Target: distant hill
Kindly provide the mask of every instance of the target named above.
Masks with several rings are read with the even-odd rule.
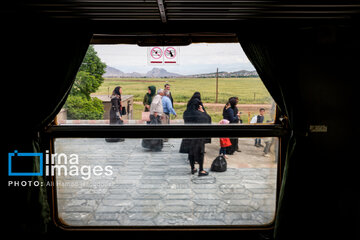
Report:
[[[178,77],[182,76],[182,75],[175,73],[168,72],[168,71],[162,68],[154,68],[146,73],[141,73],[135,72],[129,73],[125,73],[113,67],[107,66],[105,70],[105,74],[103,74],[103,77],[108,78],[140,78],[144,77],[149,78],[169,78]]]
[[[258,75],[256,71],[252,71],[242,70],[241,71],[231,72],[220,72],[219,71],[218,76],[222,78],[241,77],[258,77]],[[192,75],[188,75],[185,77],[200,78],[215,78],[216,76],[216,72],[212,73],[198,74]]]
[[[153,68],[152,70],[147,72],[146,75],[147,78],[154,78],[173,77],[181,77],[182,75],[174,73],[169,72],[166,70],[162,68]]]
[[[105,74],[104,72],[103,77],[107,78],[118,77],[122,77],[125,73],[115,68],[108,66],[107,66],[105,70]]]
[[[216,77],[216,73],[192,74],[194,75],[183,75],[175,73],[168,72],[168,71],[162,68],[154,68],[146,73],[139,73],[135,72],[129,73],[125,73],[113,67],[107,66],[105,71],[107,71],[103,75],[103,77],[108,78],[175,78],[179,77],[200,78],[212,78]],[[242,70],[241,71],[231,72],[219,72],[219,77],[223,78],[238,77],[258,77],[258,75],[256,71],[252,71]]]

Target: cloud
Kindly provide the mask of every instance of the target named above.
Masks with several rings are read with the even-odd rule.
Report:
[[[238,43],[200,43],[180,47],[180,64],[175,66],[160,65],[160,67],[170,71],[182,74],[191,74],[211,72],[215,72],[217,67],[221,71],[255,70]],[[135,72],[133,71],[144,73],[150,70],[154,67],[147,64],[147,54],[148,48],[135,45],[120,45],[94,45],[95,49],[103,62],[110,66],[115,67],[124,72]]]

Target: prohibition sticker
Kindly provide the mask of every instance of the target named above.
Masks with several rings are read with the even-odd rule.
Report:
[[[147,53],[148,61],[148,65],[170,65],[168,64],[174,65],[178,65],[179,63],[179,47],[149,47]]]
[[[159,59],[161,58],[163,53],[161,48],[157,47],[153,47],[150,52],[151,57],[154,59]]]
[[[166,58],[169,59],[175,59],[177,53],[175,48],[173,47],[167,47],[164,52]]]

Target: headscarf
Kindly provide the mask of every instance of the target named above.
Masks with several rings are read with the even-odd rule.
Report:
[[[206,112],[206,110],[204,106],[202,101],[201,100],[201,96],[200,92],[195,92],[188,102],[187,104],[187,108],[189,108],[190,105],[197,101],[199,102],[199,106],[200,104],[205,112]]]
[[[152,100],[153,98],[156,94],[156,87],[154,86],[148,86],[148,89],[152,92],[149,94],[150,93],[146,93],[147,97],[147,103],[145,104],[150,105],[151,105]]]
[[[201,96],[200,92],[195,92],[188,102],[187,107],[191,106],[189,105],[193,103],[194,99],[196,99],[200,101],[201,103]],[[201,104],[202,106],[202,103]]]
[[[121,87],[120,86],[116,86],[118,87],[115,87],[112,93],[111,100],[112,108],[116,111],[120,111],[120,114],[122,110],[121,95],[120,91]],[[116,110],[117,109],[119,110]]]
[[[228,119],[231,123],[237,123],[241,120],[237,117],[239,111],[236,105],[237,105],[238,99],[237,97],[230,97],[228,101],[223,109],[223,115],[224,119]],[[232,109],[233,113],[230,115],[230,110],[228,109]],[[230,107],[228,108],[226,107],[229,103]],[[231,116],[232,114],[233,116],[232,118]]]
[[[197,98],[192,99],[194,100],[189,101],[189,103],[186,110],[184,112],[183,117],[184,121],[186,124],[191,123],[196,124],[211,123],[211,118],[206,112],[202,112],[198,110],[200,105],[202,105],[201,101]]]
[[[234,108],[236,107],[237,103],[237,99],[234,97],[233,97],[229,99],[229,101],[231,108],[235,109]]]
[[[223,115],[225,114],[226,110],[227,110],[226,105],[230,104],[230,107],[234,110],[234,114],[237,114],[238,111],[237,106],[236,108],[238,98],[236,97],[231,97],[226,104],[223,109]]]
[[[112,95],[117,95],[121,96],[120,91],[121,87],[119,86],[115,87],[115,89],[113,91]]]

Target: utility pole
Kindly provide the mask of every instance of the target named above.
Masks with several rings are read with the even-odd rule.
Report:
[[[216,76],[216,98],[215,103],[218,103],[218,69],[217,67]]]

